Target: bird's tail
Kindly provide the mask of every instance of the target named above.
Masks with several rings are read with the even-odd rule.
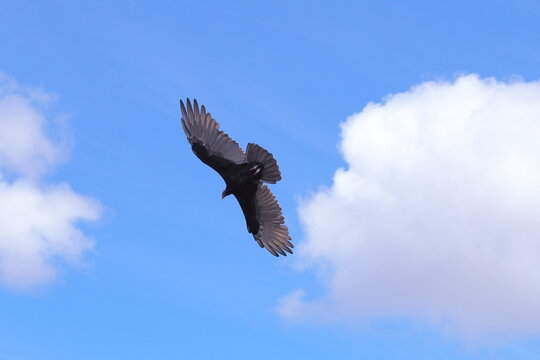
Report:
[[[264,182],[274,184],[281,179],[281,174],[278,166],[276,161],[270,152],[256,144],[252,143],[248,143],[246,151],[246,159],[248,163],[253,162],[261,163],[264,166],[261,179]]]

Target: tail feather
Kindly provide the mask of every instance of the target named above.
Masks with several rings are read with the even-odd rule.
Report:
[[[256,144],[252,143],[248,143],[246,151],[246,158],[247,162],[256,162],[261,163],[264,167],[262,174],[261,180],[264,182],[274,184],[281,179],[281,174],[278,166],[276,161],[270,152]]]

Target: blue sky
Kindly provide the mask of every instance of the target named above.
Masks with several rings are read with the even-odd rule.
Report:
[[[445,3],[425,1],[331,2],[154,2],[7,1],[0,1],[0,70],[23,87],[40,88],[58,98],[38,107],[50,119],[46,134],[70,150],[37,180],[40,184],[68,183],[73,191],[101,203],[100,220],[77,225],[96,244],[74,264],[52,260],[59,274],[47,285],[23,292],[4,286],[0,290],[0,360],[196,358],[270,359],[274,358],[361,359],[536,359],[540,354],[540,343],[535,333],[478,345],[430,324],[385,316],[366,322],[290,322],[275,311],[280,299],[300,287],[314,298],[328,292],[316,266],[303,269],[296,256],[276,259],[257,247],[245,230],[245,223],[237,203],[231,198],[221,201],[222,179],[193,156],[180,128],[178,99],[195,96],[242,146],[253,141],[270,150],[278,160],[284,179],[272,188],[281,204],[295,244],[309,243],[297,211],[299,202],[331,183],[336,170],[347,165],[337,146],[340,141],[340,124],[371,102],[380,102],[387,94],[403,92],[416,84],[433,80],[451,80],[463,72],[505,81],[519,75],[526,83],[540,79],[540,5],[534,1],[457,1]],[[9,182],[22,175],[2,169]]]

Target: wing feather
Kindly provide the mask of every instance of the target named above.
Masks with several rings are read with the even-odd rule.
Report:
[[[180,105],[182,116],[182,127],[191,145],[197,142],[202,144],[210,156],[219,156],[238,164],[245,162],[245,155],[238,143],[231,138],[224,132],[219,129],[219,125],[206,110],[203,105],[200,110],[196,99],[192,105],[189,99],[186,100],[187,108],[181,99]]]
[[[259,224],[259,229],[258,233],[254,234],[254,238],[258,242],[260,246],[266,248],[273,256],[279,256],[278,253],[286,257],[286,252],[292,254],[291,248],[295,248],[289,240],[291,240],[287,226],[284,225],[284,219],[281,208],[278,203],[275,197],[266,185],[261,184],[258,189],[256,195],[256,217]]]

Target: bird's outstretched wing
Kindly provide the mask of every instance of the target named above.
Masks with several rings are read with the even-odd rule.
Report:
[[[259,224],[259,231],[253,235],[259,246],[266,248],[269,252],[275,256],[279,256],[278,253],[282,255],[286,256],[285,251],[292,254],[291,248],[294,248],[293,244],[290,242],[291,238],[289,235],[287,226],[284,225],[284,218],[280,207],[275,197],[265,184],[261,184],[258,189],[255,196],[256,218]]]
[[[187,99],[187,109],[181,99],[180,104],[182,115],[181,121],[183,129],[192,148],[196,155],[204,162],[219,172],[223,167],[232,162],[238,164],[245,162],[245,155],[238,143],[233,140],[224,132],[219,129],[219,125],[206,110],[204,105],[199,109],[198,103],[194,99],[193,108],[189,99]]]

